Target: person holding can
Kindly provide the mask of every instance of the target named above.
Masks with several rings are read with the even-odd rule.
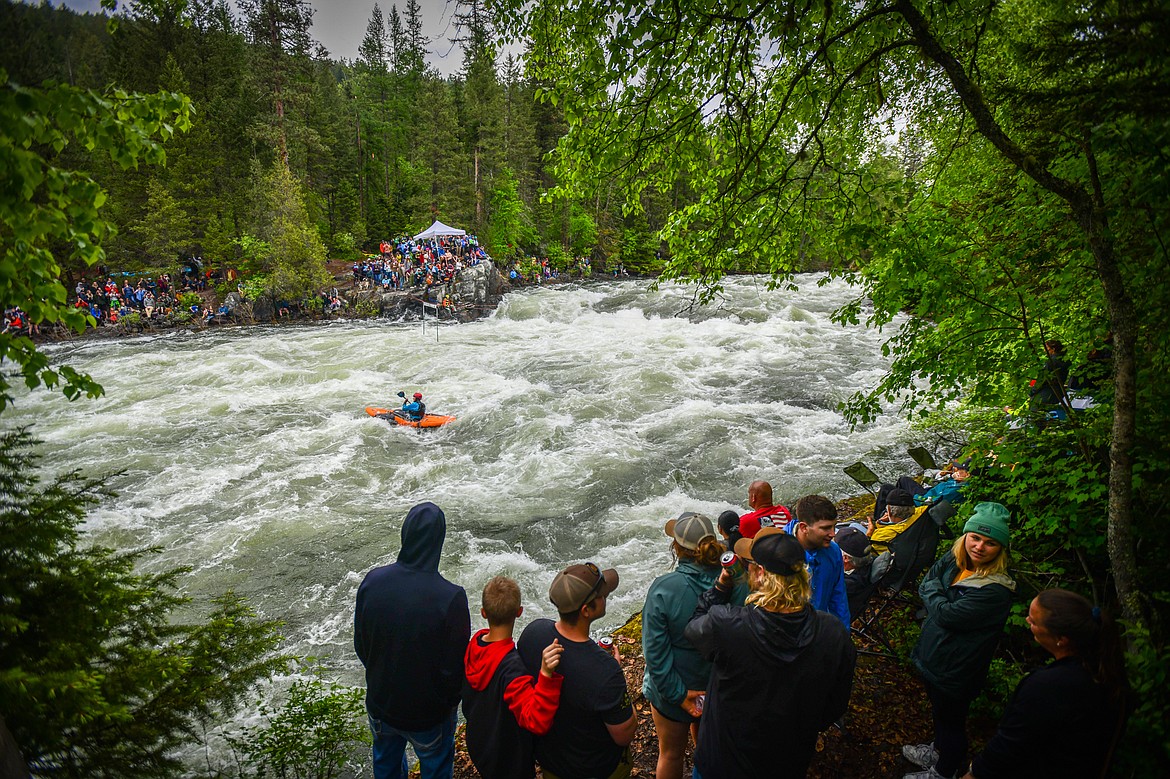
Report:
[[[659,747],[656,775],[660,779],[681,779],[686,746],[692,730],[697,736],[697,725],[701,712],[700,697],[705,690],[711,667],[682,635],[701,594],[711,586],[720,574],[720,562],[726,548],[719,542],[713,523],[703,514],[685,512],[666,523],[665,533],[671,540],[671,552],[676,565],[674,570],[657,578],[650,586],[642,613],[643,622],[642,635],[645,666],[642,692],[651,705]]]
[[[843,623],[834,616],[811,607],[811,581],[804,548],[795,537],[774,526],[736,543],[735,553],[746,562],[752,591],[743,607],[732,604],[733,576],[726,568],[711,588],[701,594],[683,637],[713,665],[697,741],[693,779],[737,779],[741,777],[804,778],[816,748],[818,734],[845,714],[852,687],[856,650]]]

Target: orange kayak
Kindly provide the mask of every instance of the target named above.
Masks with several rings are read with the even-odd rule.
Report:
[[[450,422],[454,422],[457,417],[432,414],[426,414],[422,420],[413,420],[408,418],[399,410],[374,407],[366,407],[365,412],[371,416],[385,419],[399,425],[420,428],[431,428],[440,427]]]

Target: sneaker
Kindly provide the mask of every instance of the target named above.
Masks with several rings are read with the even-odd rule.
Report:
[[[932,767],[925,770],[908,773],[904,775],[903,779],[957,779],[957,775],[949,776],[945,776],[939,773]],[[919,745],[922,746],[930,746],[928,745]]]
[[[902,754],[908,761],[924,769],[932,768],[937,762],[938,758],[938,753],[934,747],[933,742],[929,744],[907,745],[902,746]]]

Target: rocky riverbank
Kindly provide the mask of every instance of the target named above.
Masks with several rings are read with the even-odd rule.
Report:
[[[54,330],[45,328],[33,339],[41,341],[75,340],[79,338],[116,338],[176,331],[199,331],[224,327],[272,324],[311,324],[334,320],[384,318],[394,321],[414,321],[424,318],[461,322],[473,321],[491,313],[505,294],[514,288],[490,261],[466,268],[453,280],[428,286],[386,291],[354,282],[351,262],[337,260],[327,263],[334,285],[342,305],[337,311],[328,311],[318,297],[309,304],[282,309],[281,301],[269,296],[247,301],[236,291],[229,292],[221,301],[214,291],[198,292],[203,307],[217,313],[209,320],[188,311],[179,311],[146,319],[132,314],[116,324],[92,328],[80,335],[60,327]]]

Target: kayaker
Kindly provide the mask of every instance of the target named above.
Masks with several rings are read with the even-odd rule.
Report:
[[[420,421],[425,417],[426,409],[422,394],[418,392],[414,393],[412,402],[405,399],[405,394],[400,392],[398,396],[403,397],[402,411],[407,417],[413,421]]]

